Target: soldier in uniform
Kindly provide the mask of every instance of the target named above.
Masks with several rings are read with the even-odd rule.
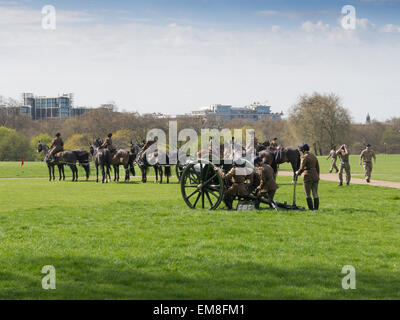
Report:
[[[114,150],[112,143],[112,133],[109,133],[107,136],[107,137],[103,143],[100,148],[106,148],[111,152],[115,151]]]
[[[232,169],[228,172],[225,175],[219,167],[214,169],[220,174],[222,178],[232,183],[232,185],[225,190],[224,193],[223,200],[228,209],[231,210],[233,202],[235,196],[245,196],[250,195],[245,182],[248,176],[244,175],[243,173],[245,169],[245,162],[240,159],[236,159],[238,160],[234,160]]]
[[[276,209],[277,206],[273,200],[277,189],[279,188],[275,181],[275,176],[273,168],[267,163],[263,163],[263,159],[257,157],[254,161],[255,166],[258,170],[258,174],[260,178],[260,182],[256,189],[258,196],[266,197],[269,201],[272,208]],[[259,207],[259,203],[257,203],[257,208]]]
[[[275,138],[270,141],[269,150],[272,152],[276,152],[278,148],[278,144],[277,142],[278,138]]]
[[[317,158],[314,154],[310,153],[310,149],[307,144],[303,144],[298,147],[302,154],[300,167],[296,174],[299,177],[304,171],[304,180],[303,180],[306,197],[307,203],[309,210],[319,210],[319,199],[318,190],[320,170],[319,163]],[[314,199],[314,204],[311,197],[311,196],[311,192]]]
[[[376,157],[375,152],[371,149],[371,145],[367,144],[365,149],[361,152],[360,159],[360,165],[362,165],[362,161],[365,170],[365,174],[366,182],[370,184],[371,175],[373,167],[372,160],[373,158],[376,165]]]
[[[150,135],[149,139],[145,142],[142,148],[137,157],[137,159],[139,159],[149,147],[158,141],[158,137],[153,137],[153,135]]]
[[[64,144],[60,133],[56,133],[55,138],[52,140],[49,153],[49,158],[50,156],[52,160],[55,161],[55,155],[56,153],[64,151],[63,146]]]
[[[327,156],[327,160],[332,159],[331,167],[329,171],[329,173],[332,173],[333,169],[335,169],[337,174],[339,171],[339,170],[336,164],[337,162],[336,147],[334,146],[332,146],[331,150],[328,157]]]
[[[351,170],[349,160],[349,153],[347,149],[347,146],[345,144],[340,147],[340,149],[336,151],[336,155],[339,156],[339,157],[341,161],[339,171],[339,182],[340,180],[339,186],[343,186],[343,170],[345,170],[346,174],[346,184],[349,185],[351,180]]]

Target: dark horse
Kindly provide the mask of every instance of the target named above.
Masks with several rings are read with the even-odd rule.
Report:
[[[98,173],[98,168],[100,165],[102,176],[102,183],[106,182],[107,183],[109,178],[110,182],[111,180],[110,172],[111,166],[111,153],[108,149],[104,148],[100,148],[101,144],[98,138],[90,146],[90,152],[94,160],[96,168],[96,182],[100,181],[99,180],[98,177],[99,171]]]
[[[78,170],[76,165],[76,161],[77,162],[84,167],[86,174],[86,180],[90,179],[89,178],[90,170],[89,159],[89,155],[87,151],[81,149],[70,151],[64,151],[60,152],[55,155],[55,160],[52,160],[49,154],[49,148],[46,144],[39,142],[37,148],[38,153],[44,151],[45,155],[45,160],[49,170],[50,181],[55,180],[54,173],[54,166],[57,165],[59,170],[59,180],[61,180],[61,173],[65,181],[64,165],[68,165],[72,171],[73,177],[72,181],[78,181]]]
[[[289,148],[285,148],[279,147],[278,150],[271,149],[266,143],[261,144],[257,144],[256,148],[256,152],[259,157],[263,159],[267,163],[271,163],[271,166],[277,175],[279,163],[280,164],[287,162],[291,163],[294,175],[293,182],[295,178],[295,172],[299,169],[300,165],[300,153],[298,149]]]
[[[134,171],[132,168],[132,163],[129,151],[128,151],[121,149],[116,149],[118,150],[113,150],[113,152],[111,152],[111,165],[113,166],[114,170],[114,181],[118,182],[119,180],[119,166],[123,166],[125,170],[125,182],[129,182],[130,178],[129,171],[130,168],[133,173],[134,176]],[[98,143],[102,146],[103,142],[101,139],[97,139]]]
[[[153,167],[155,172],[156,178],[156,183],[158,183],[158,175],[160,175],[160,183],[164,182],[163,181],[163,166],[165,169],[165,175],[167,179],[167,183],[169,183],[169,178],[171,175],[171,170],[169,162],[169,157],[166,151],[162,150],[156,150],[152,151],[151,149],[147,149],[147,150],[143,152],[137,156],[135,161],[139,166],[142,173],[142,182],[145,183],[147,182],[147,174],[149,167]],[[131,153],[133,149],[138,149],[132,145],[131,148]]]
[[[298,149],[288,148],[282,148],[282,147],[277,150],[275,160],[278,165],[283,163],[288,162],[291,164],[293,172],[293,181],[294,183],[296,174],[295,176],[296,171],[300,168],[300,164],[301,160],[300,156],[300,152]]]

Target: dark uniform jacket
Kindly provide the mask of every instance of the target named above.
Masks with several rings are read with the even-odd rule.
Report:
[[[53,153],[63,151],[63,145],[64,145],[63,141],[61,137],[56,137],[52,140],[51,147],[51,153]]]
[[[301,175],[304,171],[304,181],[305,183],[310,182],[317,182],[321,179],[319,177],[320,173],[320,169],[319,164],[317,157],[313,154],[309,152],[306,152],[301,158],[301,162],[299,170],[299,175]]]
[[[249,194],[245,182],[247,177],[244,175],[240,175],[236,173],[236,169],[241,169],[243,168],[238,168],[233,167],[229,172],[225,174],[220,170],[219,171],[223,179],[225,179],[229,180],[233,183],[232,186],[230,186],[226,192],[227,194],[235,196],[244,196]]]
[[[270,165],[266,164],[264,165],[258,169],[258,173],[260,177],[260,183],[259,185],[260,189],[260,193],[267,193],[272,191],[276,191],[279,188],[275,181],[275,177],[273,169]]]
[[[101,147],[102,148],[108,148],[109,151],[112,151],[113,148],[112,143],[112,139],[109,137],[107,137]]]

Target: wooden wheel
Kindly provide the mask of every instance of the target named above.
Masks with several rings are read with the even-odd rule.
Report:
[[[192,209],[199,208],[214,210],[220,205],[223,197],[223,182],[221,177],[214,169],[215,167],[212,163],[205,160],[198,160],[189,164],[188,164],[182,173],[180,183],[181,181],[181,190],[182,196],[186,204]]]

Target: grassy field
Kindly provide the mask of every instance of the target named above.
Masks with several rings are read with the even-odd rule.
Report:
[[[0,177],[48,177],[48,173],[47,166],[42,162],[26,162],[22,168],[19,162],[0,162]],[[374,180],[379,180],[400,182],[400,155],[377,155],[377,163],[374,167],[372,178]],[[355,177],[364,178],[364,170],[359,164],[359,156],[353,155],[350,160],[351,162],[351,170]],[[319,157],[319,161],[322,173],[328,173],[330,168],[331,160],[327,161],[325,157]],[[291,170],[289,164],[281,165],[281,170]],[[84,171],[82,167],[79,167],[79,175],[82,179],[85,175]],[[72,177],[70,168],[65,168],[65,173],[69,178]],[[91,167],[91,175],[95,175],[95,169],[93,165]],[[139,169],[137,169],[137,176],[141,175]],[[58,178],[58,171],[56,168],[55,173]],[[122,176],[122,166],[119,174]],[[175,175],[174,167],[172,170],[173,175]],[[152,169],[149,174],[154,175]]]
[[[0,180],[0,299],[7,299],[268,299],[400,299],[399,281],[400,277],[400,193],[394,189],[355,185],[339,189],[334,182],[320,182],[321,211],[315,213],[284,211],[275,212],[268,209],[243,212],[220,210],[213,211],[188,209],[181,198],[178,183],[159,185],[153,183],[143,184],[137,181],[129,183],[97,184],[93,182],[49,182],[43,179]],[[44,265],[52,265],[56,268],[57,290],[41,289],[41,270]],[[344,265],[351,265],[356,268],[357,290],[343,290],[341,269]],[[279,177],[280,188],[275,199],[291,201],[293,187],[289,185],[289,177]],[[298,202],[305,206],[301,187]]]

